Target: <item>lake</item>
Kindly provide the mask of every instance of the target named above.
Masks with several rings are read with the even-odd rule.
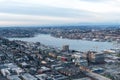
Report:
[[[81,51],[85,51],[94,50],[99,52],[100,51],[108,49],[112,49],[116,48],[115,44],[114,46],[112,42],[97,42],[91,41],[81,40],[65,39],[52,37],[51,35],[47,34],[40,34],[38,35],[34,36],[36,37],[26,38],[9,38],[9,40],[19,40],[31,42],[39,42],[45,45],[51,46],[55,47],[62,48],[63,45],[69,45],[70,47],[70,49],[75,50]]]

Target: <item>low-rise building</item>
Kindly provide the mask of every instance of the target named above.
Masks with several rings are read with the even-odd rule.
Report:
[[[36,78],[30,74],[28,73],[24,73],[26,74],[21,75],[21,79],[24,80],[37,80],[37,78]]]
[[[7,79],[10,80],[21,80],[18,75],[10,75],[12,76],[7,76]]]

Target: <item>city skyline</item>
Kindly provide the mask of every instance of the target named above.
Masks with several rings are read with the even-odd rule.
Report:
[[[52,24],[50,25],[67,24],[76,24],[80,23],[81,24],[85,23],[92,24],[104,24],[108,23],[113,24],[119,24],[120,22],[120,15],[119,17],[120,9],[120,1],[118,0],[43,0],[22,0],[0,0],[0,26],[8,26],[21,25],[25,26],[26,25],[45,25]]]

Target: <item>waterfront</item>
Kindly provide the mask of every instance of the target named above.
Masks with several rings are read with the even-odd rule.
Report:
[[[45,34],[40,34],[38,35],[34,36],[36,37],[26,38],[8,38],[11,40],[19,40],[31,42],[41,42],[43,44],[55,47],[61,48],[62,46],[68,44],[66,45],[70,45],[70,49],[74,50],[83,51],[95,50],[96,51],[102,51],[103,50],[116,48],[116,45],[112,45],[114,44],[111,42],[97,42],[91,41],[79,40],[65,39],[52,37],[51,35]]]

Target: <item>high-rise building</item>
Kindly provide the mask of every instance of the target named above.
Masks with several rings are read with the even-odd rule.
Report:
[[[65,51],[69,51],[69,45],[63,45],[62,50]]]
[[[88,63],[104,63],[105,57],[103,53],[90,52],[89,53],[88,51],[87,56]]]

